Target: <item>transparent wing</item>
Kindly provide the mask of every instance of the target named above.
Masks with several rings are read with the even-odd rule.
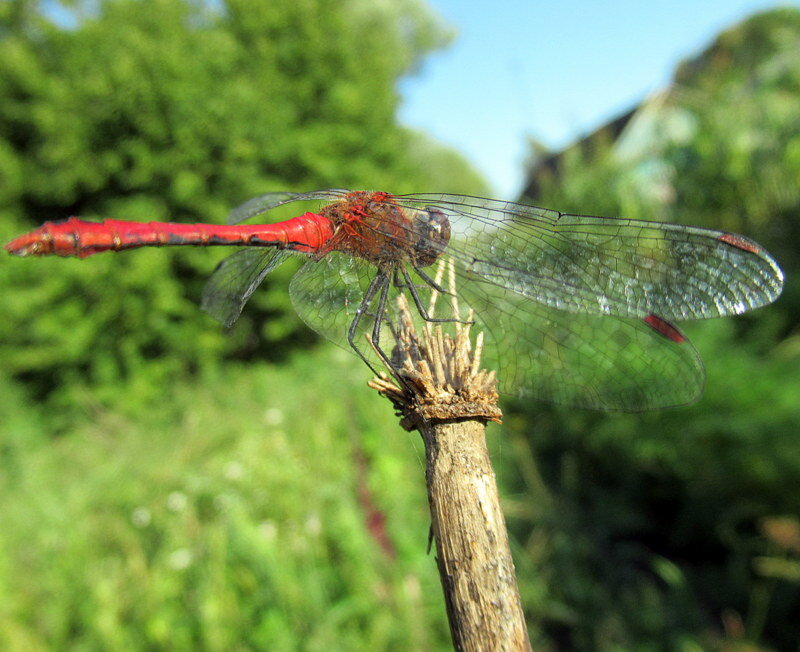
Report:
[[[354,352],[348,341],[348,333],[367,292],[377,273],[376,267],[338,252],[332,252],[319,261],[308,261],[293,277],[289,288],[291,300],[296,311],[306,324],[321,335],[349,351]],[[366,338],[372,335],[381,295],[377,292],[370,301],[363,305],[364,311],[354,332],[354,341],[361,355],[376,369],[381,368],[380,358],[374,353]],[[383,317],[380,334],[380,345],[387,354],[391,354],[390,325],[396,302],[394,289],[390,287],[386,291],[391,294],[386,300],[386,313]]]
[[[667,319],[698,319],[739,313],[772,302],[782,290],[783,275],[777,264],[759,245],[744,237],[709,229],[644,221],[575,215],[508,202],[462,196],[437,194],[394,197],[399,206],[415,208],[436,207],[447,215],[454,233],[447,250],[472,276],[551,307],[574,313],[643,317],[653,313]]]
[[[240,315],[246,302],[268,273],[293,253],[288,250],[273,248],[249,248],[240,250],[224,259],[217,266],[204,289],[201,305],[202,309],[229,328]]]
[[[237,224],[282,205],[296,201],[315,200],[328,200],[332,201],[346,195],[349,191],[332,189],[301,193],[289,192],[276,192],[266,193],[245,202],[232,210],[226,220],[228,224]]]
[[[699,398],[705,381],[701,359],[687,339],[679,343],[659,333],[640,320],[571,313],[542,304],[488,283],[477,281],[456,259],[456,306],[449,295],[441,295],[431,309],[432,286],[410,269],[409,273],[414,293],[400,274],[391,281],[378,335],[380,346],[389,357],[394,343],[390,333],[396,321],[398,292],[404,293],[415,315],[418,329],[425,326],[418,305],[429,317],[465,320],[471,308],[474,313],[473,333],[484,332],[484,367],[497,370],[499,387],[503,393],[562,404],[599,409],[635,411],[688,404]],[[309,261],[295,276],[289,286],[294,307],[305,322],[321,335],[352,352],[346,336],[377,270],[336,252],[319,261]],[[369,302],[353,337],[360,351],[377,370],[382,366],[366,339],[372,335],[379,302],[378,294]],[[435,268],[429,268],[430,276],[435,276]],[[453,328],[445,322],[443,329]]]
[[[703,390],[705,375],[700,357],[688,340],[677,342],[657,332],[641,320],[600,315],[567,312],[526,298],[484,282],[476,282],[462,269],[459,279],[458,293],[476,312],[474,329],[486,332],[484,366],[496,370],[500,389],[505,393],[561,404],[598,409],[636,411],[689,404],[698,399]]]

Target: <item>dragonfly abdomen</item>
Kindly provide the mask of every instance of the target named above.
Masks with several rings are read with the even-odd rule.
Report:
[[[155,222],[130,222],[114,220],[91,222],[73,218],[60,222],[47,222],[40,227],[10,242],[5,247],[10,253],[21,256],[51,255],[85,257],[105,251],[117,251],[148,246],[213,246],[218,245],[275,246],[311,253],[319,250],[332,236],[332,228],[329,219],[313,213],[306,213],[286,221],[271,225],[226,225]]]

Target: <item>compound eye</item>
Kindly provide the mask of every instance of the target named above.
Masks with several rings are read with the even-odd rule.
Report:
[[[438,208],[427,208],[428,217],[428,226],[430,233],[431,239],[438,243],[442,250],[448,243],[451,236],[451,232],[450,223],[447,217],[443,211]]]
[[[428,216],[427,224],[432,233],[442,235],[446,234],[449,240],[449,222],[444,212],[439,209],[430,207],[426,209]]]
[[[427,207],[418,219],[417,226],[416,258],[419,265],[426,266],[433,263],[441,254],[447,246],[451,234],[449,221],[444,212],[437,208]]]

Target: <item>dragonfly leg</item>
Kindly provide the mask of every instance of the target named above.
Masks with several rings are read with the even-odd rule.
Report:
[[[416,287],[413,283],[404,265],[401,270],[406,282],[402,286],[397,284],[397,278],[394,283],[399,287],[403,287],[407,288],[421,317],[427,322],[438,323],[460,323],[465,324],[469,322],[456,318],[437,318],[431,317],[420,298]],[[421,272],[419,268],[413,267],[423,280],[436,290],[445,294],[453,294],[445,291],[432,279],[425,274]]]
[[[390,284],[388,275],[384,274],[379,296],[377,313],[374,320],[373,329],[371,340],[375,349],[384,361],[392,368],[394,368],[390,359],[380,347],[380,332],[385,314],[386,306]]]
[[[348,330],[347,339],[348,343],[353,350],[367,365],[375,374],[379,375],[379,370],[375,368],[363,353],[355,341],[357,329],[364,315],[368,313],[369,306],[376,294],[380,289],[379,308],[375,320],[371,339],[380,357],[392,368],[391,361],[378,345],[379,337],[388,290],[389,276],[383,271],[379,271],[370,283],[365,292]]]
[[[440,293],[450,295],[452,293],[445,289],[424,271],[422,268],[415,265],[413,268],[420,278],[431,287]]]
[[[385,353],[380,345],[380,332],[386,312],[386,307],[390,286],[390,279],[388,275],[384,273],[378,303],[377,313],[375,319],[371,340],[374,348],[383,360],[389,369],[393,370],[395,379],[407,390],[419,407],[417,391],[399,371],[399,369]],[[397,331],[394,323],[388,319],[388,325],[397,340]],[[396,270],[394,280],[397,281]]]

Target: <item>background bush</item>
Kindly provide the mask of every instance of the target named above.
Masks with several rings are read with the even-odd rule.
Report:
[[[391,411],[365,389],[366,371],[351,355],[318,344],[292,312],[286,291],[291,265],[276,271],[253,298],[233,333],[227,334],[197,307],[204,280],[225,252],[174,249],[99,256],[88,261],[4,259],[0,265],[0,447],[0,643],[4,649],[118,648],[447,649],[449,639],[434,560],[425,554],[428,520],[419,443],[399,433]],[[543,186],[535,201],[561,210],[670,220],[745,232],[775,253],[789,276],[779,303],[746,317],[685,326],[708,365],[708,391],[696,407],[638,415],[607,415],[534,404],[508,404],[504,426],[492,436],[532,638],[539,647],[554,649],[705,649],[740,643],[791,650],[800,636],[796,615],[800,606],[800,439],[797,250],[800,92],[800,11],[779,9],[724,33],[704,54],[681,67],[669,97],[621,141],[566,154],[559,178]],[[397,82],[450,35],[418,2],[190,2],[186,0],[70,2],[56,12],[28,0],[0,4],[0,237],[5,240],[46,220],[68,217],[220,222],[232,206],[266,190],[347,187],[485,193],[484,183],[458,155],[397,124]]]

